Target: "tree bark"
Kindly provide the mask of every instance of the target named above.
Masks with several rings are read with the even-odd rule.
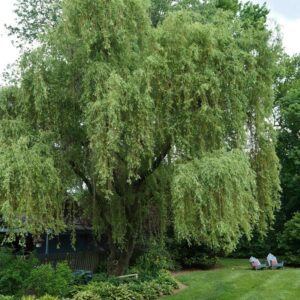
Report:
[[[132,256],[135,245],[135,243],[134,238],[130,237],[128,237],[127,241],[121,247],[113,242],[111,237],[109,237],[109,243],[110,253],[107,264],[107,270],[108,274],[112,275],[117,276],[123,275],[128,269],[130,260]]]

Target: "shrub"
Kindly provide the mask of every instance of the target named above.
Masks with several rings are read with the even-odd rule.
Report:
[[[23,295],[22,300],[58,300],[58,298],[53,296],[47,295],[45,295],[39,298],[34,297],[36,296],[24,296]]]
[[[13,262],[14,258],[14,257],[9,249],[5,248],[0,248],[0,270],[4,270],[2,269],[6,268]]]
[[[92,282],[97,281],[95,282],[109,281],[110,277],[109,276],[107,273],[97,273],[93,275]]]
[[[42,297],[38,299],[40,300],[59,300],[59,298],[49,295],[45,295]]]
[[[68,295],[72,287],[72,284],[74,280],[74,276],[72,271],[66,262],[61,262],[63,263],[58,263],[55,270],[55,277],[54,284],[57,291],[54,295],[63,296],[64,296]]]
[[[173,238],[169,238],[167,245],[172,258],[177,266],[185,268],[194,268],[209,269],[214,268],[217,262],[217,258],[216,254],[213,250],[208,247],[203,245],[201,246],[193,244],[189,244],[186,242],[178,242]]]
[[[168,295],[173,293],[174,289],[178,288],[178,284],[177,283],[169,273],[170,272],[164,271],[160,271],[158,275],[155,279],[147,281],[139,282],[132,282],[128,284],[128,285],[130,289],[135,291],[142,295],[143,299],[148,300],[156,299],[161,296],[164,295]]]
[[[30,294],[34,294],[40,296],[46,294],[63,297],[69,294],[71,290],[71,286],[73,281],[73,275],[71,270],[66,263],[58,263],[55,269],[50,264],[46,264],[39,266],[31,271],[30,275],[24,284],[24,289],[26,293]]]
[[[69,294],[73,278],[73,273],[66,263],[59,263],[55,269],[50,265],[40,265],[39,261],[33,257],[26,258],[23,256],[16,256],[12,255],[11,251],[3,248],[0,251],[0,294],[7,295],[20,295],[21,293],[32,294],[39,296],[46,294],[49,294],[55,296],[65,296]],[[50,297],[49,295],[44,297]],[[47,298],[43,299],[47,300]]]
[[[23,256],[13,256],[9,250],[1,249],[0,254],[0,293],[6,295],[13,295],[17,294],[21,292],[24,280],[28,277],[32,269],[39,264],[38,260],[32,257],[28,258],[28,259]]]
[[[14,300],[14,297],[12,296],[8,296],[0,295],[0,300]]]
[[[142,299],[141,295],[138,293],[128,288],[128,285],[124,284],[116,285],[110,282],[93,282],[87,286],[87,291],[91,292],[94,294],[99,296],[100,298],[112,300],[118,299],[131,300],[137,300]]]
[[[138,293],[142,296],[143,299],[148,300],[157,299],[159,295],[159,294],[156,287],[152,284],[150,284],[150,282],[145,281],[143,282],[132,282],[128,284],[129,288],[134,291]]]
[[[248,258],[253,255],[257,257],[266,257],[266,254],[271,252],[274,253],[278,253],[278,243],[277,239],[279,234],[277,234],[278,230],[274,228],[275,229],[270,229],[266,236],[262,236],[259,232],[255,231],[250,241],[244,236],[240,239],[234,252],[229,256],[236,258]]]
[[[148,283],[151,288],[156,289],[158,296],[167,295],[169,295],[173,293],[174,289],[178,288],[178,285],[176,281],[171,276],[167,271],[161,271],[160,270],[159,275],[156,279],[151,281]]]
[[[23,300],[59,300],[59,298],[52,296],[48,295],[44,295],[44,296],[40,298],[36,298],[35,296],[24,296],[20,299]]]
[[[54,271],[51,265],[50,264],[46,264],[38,267],[33,270],[32,271],[29,277],[25,282],[24,285],[25,292],[31,294],[42,295],[46,293],[53,294],[54,290],[53,289]]]
[[[72,299],[75,300],[101,300],[102,298],[96,294],[91,291],[81,291],[79,292],[78,292],[74,295]]]
[[[179,287],[177,281],[172,277],[168,271],[163,270],[159,272],[159,275],[157,279],[156,279],[159,283],[163,284],[162,283],[166,285],[166,284],[170,286],[174,289],[177,289]]]
[[[145,299],[146,300],[156,299],[163,295],[167,295],[172,293],[174,289],[178,287],[177,283],[171,276],[168,272],[164,271],[160,271],[154,279],[146,281],[142,281],[134,280],[128,283],[121,283],[116,280],[112,281],[101,281],[97,282],[95,281],[86,286],[81,286],[80,288],[81,290],[74,295],[72,299],[79,300],[95,300],[102,299],[115,300],[119,299],[130,300],[132,299],[139,300]]]
[[[159,272],[163,269],[169,269],[171,263],[171,259],[169,254],[165,247],[162,243],[152,240],[149,245],[147,251],[137,259],[135,265],[130,271],[139,273],[140,278],[144,280],[151,279],[159,275]]]
[[[297,212],[292,219],[286,222],[284,228],[284,230],[281,236],[280,241],[280,247],[283,251],[285,254],[284,261],[289,264],[299,266],[300,264],[300,212]]]
[[[217,257],[213,256],[210,256],[204,253],[198,253],[196,254],[195,254],[191,257],[184,257],[182,261],[184,266],[187,267],[198,267],[202,269],[209,269],[214,268],[217,262]]]

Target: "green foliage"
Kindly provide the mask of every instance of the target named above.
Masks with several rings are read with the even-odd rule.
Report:
[[[192,268],[209,269],[214,268],[217,262],[217,252],[213,249],[210,248],[205,245],[199,245],[195,243],[190,243],[190,244],[186,241],[180,241],[176,240],[172,231],[167,232],[168,237],[166,241],[166,248],[169,253],[171,259],[173,263],[173,269],[178,270],[188,268]]]
[[[230,10],[234,12],[235,14],[239,10],[240,6],[239,0],[217,0],[216,2],[216,6],[225,10]]]
[[[40,298],[38,299],[41,300],[59,300],[59,298],[48,295],[45,295]]]
[[[101,300],[102,299],[115,300],[119,299],[134,300],[138,300],[142,299],[141,295],[129,289],[127,285],[126,284],[122,284],[117,286],[109,282],[93,282],[86,286],[85,290],[90,293],[96,296],[99,296]]]
[[[102,298],[96,294],[91,291],[79,291],[81,292],[77,292],[73,297],[74,300],[100,300],[104,298]]]
[[[38,298],[35,296],[24,296],[20,299],[23,300],[59,300],[59,298],[52,296],[48,295],[44,295],[44,296]]]
[[[176,280],[173,278],[169,272],[165,270],[161,270],[158,277],[156,278],[157,282],[163,284],[168,285],[174,289],[176,289],[178,288],[178,284]]]
[[[141,299],[157,299],[158,296],[160,296],[160,290],[159,292],[158,287],[155,283],[146,281],[144,282],[132,282],[128,284],[130,289],[142,295],[143,298]]]
[[[289,264],[299,266],[300,264],[300,214],[298,211],[290,220],[285,223],[283,232],[282,233],[280,237],[279,244],[280,248],[283,250],[284,256],[284,261]]]
[[[2,141],[6,138],[3,134],[0,139],[1,143],[0,170],[0,212],[4,217],[6,226],[13,229],[23,228],[25,232],[30,232],[33,234],[38,234],[50,228],[55,232],[59,232],[65,227],[62,221],[63,205],[61,193],[61,184],[60,179],[52,158],[48,156],[49,148],[43,144],[35,144],[35,146],[31,146],[32,142],[30,138],[20,137],[17,142],[9,145],[6,139],[6,146]],[[1,126],[6,122],[3,119]]]
[[[8,296],[0,295],[0,300],[14,300],[14,297],[12,296]]]
[[[163,21],[167,14],[171,9],[172,5],[172,0],[151,0],[150,14],[151,20],[153,26],[156,26]]]
[[[210,155],[200,160],[196,160],[186,164],[179,165],[176,171],[172,185],[172,192],[175,223],[175,230],[181,239],[191,240],[195,239],[199,244],[205,241],[212,249],[223,249],[230,252],[235,246],[241,235],[241,229],[250,237],[252,226],[257,223],[259,210],[259,206],[255,199],[255,175],[251,169],[249,161],[245,154],[238,151],[233,152],[219,152]],[[211,226],[212,223],[216,225]]]
[[[215,267],[217,263],[217,259],[218,258],[207,255],[201,253],[197,253],[197,254],[191,257],[187,257],[183,260],[183,264],[188,267],[198,267],[205,270],[207,269],[211,269]]]
[[[152,241],[149,246],[140,257],[136,260],[135,265],[132,269],[133,272],[137,272],[142,280],[154,278],[158,276],[163,269],[169,269],[170,265],[170,256],[165,247],[161,242]]]
[[[278,246],[278,241],[280,241],[280,235],[277,230],[271,229],[263,238],[260,233],[254,232],[251,240],[249,241],[246,237],[242,237],[239,242],[234,252],[229,256],[237,258],[248,258],[253,255],[256,257],[263,258],[265,259],[268,253],[276,253],[277,256],[282,253]]]
[[[280,176],[282,189],[281,198],[281,209],[276,215],[276,221],[273,228],[267,233],[267,236],[263,239],[257,232],[254,237],[250,242],[245,239],[241,240],[234,255],[241,257],[248,257],[252,252],[259,256],[264,257],[266,252],[286,253],[284,248],[279,248],[282,238],[282,233],[286,221],[291,219],[294,213],[300,210],[299,201],[300,186],[299,165],[299,153],[300,145],[299,141],[300,123],[300,108],[299,104],[300,94],[299,95],[300,87],[299,83],[300,75],[300,57],[297,55],[293,57],[283,56],[278,71],[276,85],[274,89],[275,93],[274,121],[276,125],[278,141],[276,150],[281,164]],[[265,167],[265,162],[271,163],[272,159],[277,165],[277,158],[272,147],[268,149],[268,139],[261,143],[266,150],[264,155],[260,155],[259,160],[260,170],[257,174],[269,180],[268,185],[277,182],[269,176],[275,172],[264,172],[270,167]],[[265,193],[268,198],[273,199],[277,195],[272,195],[272,189]],[[263,211],[269,211],[273,208],[267,208]],[[261,187],[260,192],[265,192]],[[293,257],[292,253],[289,254]]]
[[[173,293],[174,289],[178,289],[178,285],[176,281],[170,275],[167,271],[165,271],[161,270],[157,275],[156,273],[156,278],[153,280],[148,280],[141,282],[132,282],[128,284],[130,289],[131,289],[141,294],[143,298],[142,299],[150,300],[152,299],[156,299],[161,296],[164,295],[168,295]]]
[[[37,259],[33,257],[26,258],[22,256],[13,256],[9,251],[0,249],[0,294],[9,295],[34,294],[33,295],[41,296],[46,294],[63,297],[70,293],[73,282],[73,273],[66,263],[58,263],[55,269],[49,264],[41,265]],[[48,300],[48,298],[43,299]]]
[[[110,244],[109,271],[116,274],[125,272],[136,241],[147,236],[152,218],[160,235],[165,222],[167,207],[172,208],[178,238],[208,244],[213,247],[231,251],[242,234],[251,235],[251,231],[256,225],[262,233],[273,220],[274,211],[278,206],[278,161],[274,151],[275,141],[269,119],[272,112],[272,86],[279,49],[266,25],[267,9],[250,3],[240,7],[235,1],[180,1],[170,10],[168,1],[158,3],[139,0],[94,1],[90,0],[63,0],[58,8],[53,1],[20,0],[18,13],[20,22],[15,33],[35,39],[41,21],[42,38],[38,38],[38,46],[22,55],[20,66],[20,80],[16,86],[0,92],[0,210],[8,227],[19,228],[37,234],[50,228],[55,234],[64,229],[63,204],[68,200],[80,207],[79,213],[89,220],[98,236],[105,234]],[[20,8],[29,3],[23,15]],[[49,25],[56,25],[49,31]]]
[[[261,272],[251,271],[249,267],[249,256],[248,259],[221,259],[219,267],[215,270],[195,272],[187,272],[177,275],[178,280],[187,286],[187,287],[175,295],[165,297],[165,300],[205,299],[228,299],[232,300],[249,299],[264,299],[268,300],[275,299],[281,299],[291,300],[299,298],[299,287],[296,283],[300,273],[300,268],[286,268],[282,271],[276,270],[271,271],[266,270]]]
[[[70,293],[73,281],[73,275],[71,270],[66,263],[58,263],[55,269],[49,264],[39,266],[32,270],[28,278],[25,280],[24,285],[25,292],[30,294],[41,295],[47,294],[55,296],[66,296]]]
[[[0,294],[11,295],[19,294],[22,290],[25,279],[29,276],[31,271],[40,263],[34,258],[25,259],[27,258],[19,256],[14,256],[9,252],[0,250]]]
[[[217,258],[213,253],[205,252],[202,249],[204,248],[197,246],[199,247],[192,247],[192,246],[188,248],[190,250],[186,253],[181,253],[181,255],[177,252],[176,260],[177,260],[180,265],[186,268],[198,268],[206,270],[207,269],[211,269],[215,267],[217,263]],[[197,251],[194,250],[197,249]]]
[[[74,294],[73,299],[78,300],[90,300],[107,299],[109,300],[126,299],[130,300],[131,299],[137,300],[142,299],[149,300],[156,299],[163,295],[168,295],[172,293],[178,286],[177,282],[175,281],[167,271],[161,271],[156,274],[156,279],[149,279],[145,281],[136,280],[132,280],[127,283],[123,283],[120,279],[116,278],[115,280],[105,281],[95,281],[85,286],[80,287],[80,291]]]
[[[276,103],[278,107],[279,119],[279,129],[277,151],[282,166],[281,173],[281,179],[283,192],[282,195],[282,206],[285,219],[290,219],[294,213],[300,209],[299,201],[300,189],[300,175],[299,171],[300,157],[300,142],[299,138],[300,126],[300,84],[299,63],[300,57],[296,55],[295,57],[286,59],[283,63],[285,69],[284,74],[284,78],[278,86],[277,98]]]
[[[24,42],[27,45],[41,39],[44,34],[54,26],[56,25],[59,19],[60,15],[60,8],[61,0],[18,0],[15,4],[15,12],[18,17],[17,20],[17,25],[11,26],[7,26],[8,29],[11,35],[15,36],[17,43],[18,47],[24,46]]]

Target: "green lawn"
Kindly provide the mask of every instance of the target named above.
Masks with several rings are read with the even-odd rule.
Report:
[[[208,271],[199,271],[182,274],[176,277],[179,281],[188,286],[178,293],[174,295],[162,298],[165,300],[169,300],[217,299],[232,300],[236,299],[241,300],[259,300],[272,299],[293,300],[300,299],[300,269],[288,268],[281,270],[270,270],[254,271],[250,270],[248,260],[234,259],[225,259],[221,261],[221,267],[217,269]]]

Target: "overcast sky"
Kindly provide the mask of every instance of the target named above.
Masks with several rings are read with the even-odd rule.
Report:
[[[288,54],[300,53],[300,0],[252,0],[253,2],[262,4],[262,3],[266,2],[268,7],[271,11],[270,18],[278,23],[280,27],[283,39],[283,44]],[[14,21],[14,15],[13,11],[15,0],[0,0],[0,73],[1,75],[7,65],[12,63],[18,58],[18,50],[13,47],[10,37],[8,37],[5,29],[4,24],[12,24]],[[241,1],[246,2],[246,0]]]
[[[283,40],[283,45],[287,53],[291,55],[293,54],[300,53],[300,0],[252,0],[252,2],[261,4],[266,3],[270,11],[269,17],[270,21],[274,23],[274,21],[279,25],[281,32]],[[246,0],[242,0],[242,2],[247,2]]]

